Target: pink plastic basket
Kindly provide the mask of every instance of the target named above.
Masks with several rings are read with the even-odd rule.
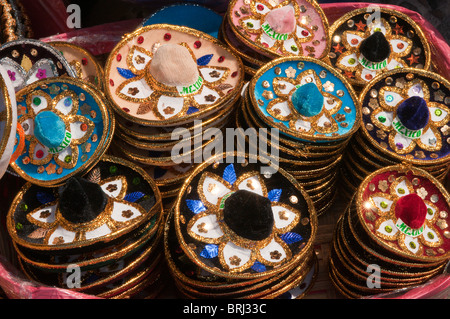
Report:
[[[71,30],[66,27],[67,14],[61,0],[45,0],[39,1],[23,0],[25,7],[29,6],[31,18],[36,27],[35,34],[41,36],[42,41],[65,41],[79,45],[90,51],[95,55],[108,54],[121,39],[124,34],[132,31],[140,25],[141,20],[129,20],[76,30]],[[10,263],[5,257],[0,256],[0,286],[8,298],[31,299],[96,299],[96,297],[63,289],[41,286],[24,278]],[[440,33],[418,13],[401,7],[392,5],[376,4],[382,7],[394,9],[405,13],[418,23],[423,30],[430,43],[433,65],[433,70],[450,80],[450,48]],[[389,294],[373,296],[372,299],[406,299],[433,298],[446,299],[450,298],[450,276],[442,274],[424,285],[405,290],[400,290]],[[330,25],[341,16],[351,10],[374,5],[370,3],[330,3],[321,5],[328,18]],[[49,27],[53,28],[57,34],[48,36]],[[161,7],[165,3],[161,1]]]

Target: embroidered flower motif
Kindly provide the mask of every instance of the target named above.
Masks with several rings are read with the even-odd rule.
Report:
[[[415,156],[423,153],[422,150],[427,151],[437,151],[441,149],[442,145],[442,138],[440,128],[450,121],[450,113],[449,108],[440,103],[429,101],[430,97],[429,89],[425,82],[419,79],[407,82],[403,88],[386,86],[381,88],[378,95],[379,107],[374,110],[371,115],[372,122],[379,128],[387,132],[389,144],[392,150],[399,154],[407,154],[415,151]],[[408,114],[416,114],[413,121],[408,118]]]
[[[436,230],[434,226],[439,219],[439,209],[433,202],[430,196],[425,195],[421,188],[415,189],[407,177],[402,176],[396,179],[389,187],[388,193],[382,192],[376,192],[371,194],[368,200],[372,206],[377,208],[375,213],[378,217],[374,224],[374,231],[376,235],[388,241],[397,242],[400,248],[405,251],[419,255],[423,253],[424,247],[438,247],[442,242],[442,238]]]
[[[301,11],[297,2],[293,1],[285,2],[281,3],[268,1],[251,1],[249,3],[251,14],[243,17],[238,21],[244,31],[253,34],[258,34],[254,42],[273,51],[280,51],[285,55],[303,55],[302,43],[311,41],[314,37],[313,30],[307,26],[308,19],[307,16],[300,17]]]
[[[106,236],[114,231],[127,226],[133,220],[137,220],[145,215],[145,210],[139,205],[134,203],[139,199],[142,198],[143,194],[138,197],[134,196],[128,196],[134,193],[127,194],[127,181],[125,177],[121,175],[98,181],[101,191],[105,194],[107,202],[103,212],[100,213],[100,216],[92,220],[81,224],[69,221],[61,211],[60,198],[55,198],[54,194],[63,194],[65,186],[61,186],[57,192],[38,192],[38,200],[43,205],[35,209],[26,215],[27,221],[46,231],[42,231],[43,243],[47,245],[56,245],[69,244],[87,240],[92,240]],[[118,185],[118,188],[113,191],[108,190],[111,184]]]
[[[206,55],[197,59],[193,50],[186,42],[179,44],[169,44],[161,45],[151,51],[137,45],[133,46],[130,50],[126,60],[128,69],[118,68],[119,73],[126,79],[116,88],[116,94],[123,99],[144,105],[151,105],[151,108],[147,108],[146,113],[151,111],[160,119],[164,120],[188,114],[194,110],[200,110],[204,107],[216,103],[224,94],[218,85],[226,81],[230,75],[230,71],[227,67],[208,66],[213,55]],[[170,64],[177,65],[176,69],[170,69]],[[171,61],[167,59],[177,56],[176,60]],[[140,107],[140,115],[144,110]]]
[[[41,79],[45,79],[47,77],[46,72],[46,70],[44,69],[38,69],[38,72],[36,73],[36,77],[41,80]]]
[[[330,93],[325,92],[321,80],[314,70],[310,69],[302,72],[296,78],[284,77],[276,77],[273,81],[273,87],[277,98],[271,100],[267,106],[267,112],[276,119],[280,121],[287,122],[286,126],[293,130],[305,132],[310,134],[335,132],[339,129],[338,125],[333,117],[340,109],[342,105],[342,101]]]
[[[79,101],[77,95],[73,92],[69,90],[57,95],[53,100],[47,93],[38,90],[28,94],[27,98],[27,112],[18,119],[18,123],[23,127],[25,139],[29,141],[28,153],[29,163],[35,165],[46,165],[52,161],[61,167],[68,169],[74,168],[77,164],[78,160],[78,146],[86,142],[93,132],[95,126],[93,122],[84,116],[77,115]],[[53,169],[49,169],[48,172],[53,172]]]
[[[300,217],[300,212],[286,204],[278,202],[283,190],[279,189],[267,190],[263,180],[258,172],[248,172],[240,176],[236,176],[234,165],[230,164],[225,168],[222,177],[208,172],[202,175],[199,182],[198,191],[201,200],[186,200],[186,204],[195,215],[187,224],[188,235],[207,244],[199,256],[206,258],[218,258],[225,270],[232,272],[241,272],[250,268],[258,272],[264,272],[268,265],[275,267],[289,261],[292,254],[289,245],[303,240],[301,235],[290,231],[298,224]],[[262,206],[258,206],[258,220],[249,220],[244,216],[238,216],[230,217],[229,213],[231,209],[236,213],[234,209],[226,207],[244,204],[239,200],[239,204],[234,196],[253,196],[259,204],[266,203]],[[239,224],[249,222],[254,225],[248,228],[258,229],[257,234],[249,234],[253,231]],[[260,220],[273,221],[266,223]],[[258,205],[252,200],[252,205]],[[264,231],[265,235],[261,235]]]
[[[342,53],[336,61],[336,67],[346,72],[351,78],[359,81],[368,82],[372,80],[376,75],[381,73],[385,70],[391,70],[396,68],[407,67],[409,66],[401,59],[410,53],[413,45],[412,40],[393,31],[390,25],[385,19],[382,18],[367,25],[361,21],[357,24],[358,28],[357,31],[348,30],[344,32],[341,38],[343,47],[338,44],[333,47],[334,51]],[[368,53],[364,56],[363,52],[367,52],[378,52],[372,56]],[[364,46],[369,47],[365,51]],[[345,47],[346,51],[342,52]]]

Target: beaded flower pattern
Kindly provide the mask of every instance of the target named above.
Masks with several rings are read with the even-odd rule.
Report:
[[[286,70],[286,77],[275,77],[273,81],[273,87],[277,98],[272,99],[267,106],[266,111],[276,119],[282,121],[284,125],[293,130],[302,132],[313,135],[317,133],[330,133],[338,131],[339,127],[333,115],[341,109],[342,105],[342,101],[326,90],[331,90],[328,82],[324,84],[314,70],[310,69],[302,72],[295,78],[295,69],[291,67]],[[293,94],[300,86],[314,84],[323,97],[323,104],[321,110],[316,114],[312,116],[302,115],[293,104],[292,99]]]
[[[391,184],[386,180],[380,180],[377,185],[372,184],[374,191],[368,198],[368,206],[365,206],[366,212],[366,218],[372,221],[374,226],[373,232],[379,237],[406,252],[416,255],[424,255],[424,249],[441,247],[443,239],[435,227],[447,227],[446,223],[441,217],[442,214],[449,214],[440,210],[437,205],[439,201],[443,200],[438,193],[430,193],[426,188],[419,184],[421,179],[415,178],[411,181],[405,176],[399,176]],[[412,196],[418,196],[419,205],[423,205],[426,210],[425,218],[418,223],[421,225],[411,227],[408,223],[407,218],[399,216],[398,209],[400,199]],[[376,207],[376,212],[371,208]]]
[[[116,89],[116,94],[121,98],[125,100],[140,104],[136,115],[142,115],[152,111],[160,120],[165,120],[195,113],[205,107],[216,103],[225,95],[223,91],[232,88],[232,85],[223,83],[231,76],[235,78],[236,74],[232,74],[229,68],[217,66],[208,66],[214,54],[196,57],[191,47],[200,47],[201,43],[199,40],[191,44],[185,43],[178,44],[188,50],[192,58],[191,64],[195,64],[198,69],[198,76],[196,82],[190,85],[180,86],[176,86],[166,85],[157,81],[152,75],[150,71],[150,66],[155,53],[161,45],[160,43],[154,44],[151,51],[139,45],[132,46],[126,58],[127,69],[117,67],[117,69],[120,75],[125,79]],[[170,34],[167,33],[165,40],[170,41]],[[182,65],[179,72],[183,72]],[[117,59],[122,59],[118,54]]]
[[[40,166],[49,165],[46,169],[54,171],[58,164],[61,168],[70,169],[74,168],[77,164],[79,156],[79,147],[89,139],[93,133],[95,127],[95,123],[87,117],[79,114],[79,97],[75,92],[68,90],[62,92],[52,99],[50,95],[43,91],[39,90],[34,90],[25,97],[27,106],[25,112],[19,117],[18,122],[23,129],[25,139],[29,142],[28,149],[28,155],[22,158],[23,165],[30,164]],[[50,163],[53,159],[55,163]]]
[[[377,75],[385,71],[404,67],[408,67],[407,63],[402,59],[410,53],[413,45],[412,40],[400,34],[398,29],[393,30],[389,23],[383,18],[365,25],[362,20],[355,24],[358,30],[350,30],[344,31],[341,37],[342,46],[338,43],[332,47],[334,51],[341,53],[336,62],[336,67],[344,71],[346,75],[355,80],[365,83],[369,82]],[[363,56],[360,50],[362,43],[370,37],[374,37],[375,32],[380,32],[388,43],[390,53],[381,61],[374,62]],[[342,52],[343,48],[347,51]]]
[[[378,98],[379,106],[371,113],[371,122],[382,131],[376,134],[380,137],[388,138],[390,148],[399,154],[408,154],[414,152],[415,158],[424,158],[423,151],[437,151],[441,149],[443,144],[443,139],[439,128],[444,126],[450,119],[450,112],[448,108],[442,104],[437,102],[430,102],[430,92],[426,83],[420,79],[415,79],[406,83],[403,88],[388,86],[382,87],[379,91]],[[398,117],[397,113],[398,107],[407,100],[413,98],[418,98],[423,99],[428,109],[429,117],[428,124],[419,130],[408,130],[401,122]]]
[[[266,48],[274,52],[280,52],[284,55],[303,55],[302,43],[310,42],[314,37],[314,31],[308,25],[308,19],[306,15],[301,17],[301,9],[296,1],[283,1],[280,3],[277,1],[269,1],[261,0],[259,1],[249,1],[250,15],[246,15],[239,19],[239,24],[245,32],[257,35],[255,41],[258,45]],[[279,31],[277,26],[284,24],[289,27],[281,27]]]
[[[237,178],[234,168],[234,164],[230,164],[225,168],[222,176],[207,172],[202,175],[198,185],[199,200],[186,199],[186,204],[194,215],[189,221],[187,227],[190,236],[206,244],[200,253],[201,257],[209,259],[218,257],[220,263],[227,272],[242,272],[248,269],[258,272],[266,272],[266,266],[279,266],[289,261],[292,255],[289,245],[303,241],[302,235],[291,231],[299,222],[301,213],[288,205],[278,201],[282,192],[281,188],[268,191],[263,180],[258,172],[247,172]],[[267,237],[259,240],[249,239],[239,235],[224,221],[224,209],[233,194],[243,190],[251,192],[263,197],[270,202],[270,207],[274,222]]]

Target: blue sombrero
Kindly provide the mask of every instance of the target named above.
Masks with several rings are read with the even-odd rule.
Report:
[[[249,95],[254,113],[270,127],[278,128],[282,136],[286,139],[309,142],[329,142],[346,140],[350,136],[358,129],[360,121],[360,110],[357,98],[353,89],[339,73],[321,61],[310,58],[285,57],[274,60],[261,68],[250,82],[249,89]]]
[[[81,80],[69,78],[54,78],[35,82],[17,93],[18,119],[17,141],[14,149],[21,154],[11,165],[14,171],[27,181],[44,186],[54,186],[62,183],[74,175],[85,172],[95,164],[105,152],[108,147],[114,131],[114,121],[113,114],[109,112],[104,102],[102,94],[94,87]]]

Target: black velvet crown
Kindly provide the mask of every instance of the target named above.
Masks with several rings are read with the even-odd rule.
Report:
[[[272,233],[274,222],[271,206],[271,201],[267,198],[246,190],[238,190],[226,199],[224,210],[224,220],[228,227],[234,231],[238,235],[247,239],[258,241],[266,238]]]
[[[372,62],[381,62],[388,58],[391,52],[390,44],[389,43],[382,32],[376,31],[371,35],[361,42],[360,48],[360,52],[362,53],[365,58]]]
[[[107,202],[107,196],[98,184],[89,181],[79,177],[73,177],[68,180],[61,193],[59,203],[59,209],[63,217],[70,222],[75,223],[85,223],[94,220],[105,209]]]

